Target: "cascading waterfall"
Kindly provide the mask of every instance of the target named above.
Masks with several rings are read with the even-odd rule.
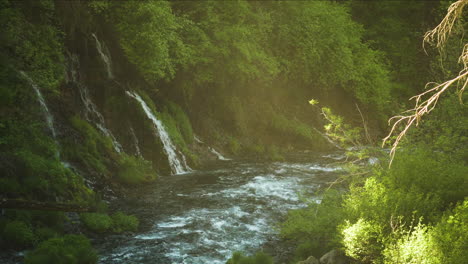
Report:
[[[85,106],[86,111],[85,116],[86,120],[90,122],[95,124],[95,125],[103,134],[111,139],[114,148],[118,153],[122,152],[122,147],[120,143],[116,139],[110,131],[110,130],[106,128],[104,118],[101,113],[97,110],[97,106],[92,102],[89,96],[87,88],[84,85],[78,84],[79,89],[81,98]]]
[[[134,131],[133,127],[130,127],[130,132],[134,143],[135,149],[137,156],[142,157],[142,155],[141,151],[139,147],[139,142],[137,137]]]
[[[43,111],[44,116],[49,129],[51,132],[54,139],[56,138],[56,131],[54,125],[54,121],[53,117],[48,108],[38,86],[37,85],[25,72],[21,71],[20,70],[20,74],[27,80],[30,85],[35,91],[39,102]]]
[[[97,50],[100,55],[100,56],[104,63],[105,63],[109,79],[113,79],[114,77],[112,71],[112,64],[110,56],[108,51],[105,45],[101,44],[101,43],[97,37],[96,34],[92,33],[93,38],[95,39],[96,45]]]
[[[219,160],[227,161],[228,160],[232,160],[227,158],[226,158],[221,154],[213,148],[211,147],[209,147],[209,149],[212,153],[216,155]]]
[[[192,170],[187,164],[184,155],[176,149],[175,145],[172,142],[162,122],[158,120],[144,100],[135,92],[126,91],[127,95],[137,100],[146,114],[148,118],[152,121],[156,131],[163,144],[164,150],[168,157],[169,164],[171,168],[173,173],[178,174],[185,173]],[[179,155],[176,154],[179,153]]]
[[[87,87],[81,83],[78,77],[79,75],[79,61],[77,56],[73,54],[69,54],[68,63],[68,67],[70,74],[70,76],[67,75],[67,80],[76,83],[79,89],[80,96],[85,106],[85,117],[87,121],[93,123],[103,134],[111,139],[114,148],[118,153],[122,152],[122,145],[118,142],[109,129],[106,128],[105,124],[105,120],[101,113],[99,112],[97,107],[90,98]]]

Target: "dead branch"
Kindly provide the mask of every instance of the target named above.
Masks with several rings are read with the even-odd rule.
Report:
[[[447,13],[443,20],[434,29],[427,32],[424,36],[423,45],[424,43],[435,44],[439,51],[443,51],[443,49],[448,39],[451,34],[453,27],[456,21],[460,18],[463,11],[464,6],[468,4],[468,0],[459,0],[448,7]]]
[[[415,99],[416,103],[414,108],[404,112],[413,112],[413,114],[405,115],[401,115],[395,116],[389,119],[389,125],[395,120],[392,127],[390,133],[383,140],[383,146],[396,131],[400,124],[405,124],[403,130],[399,133],[392,146],[390,153],[391,158],[390,163],[391,166],[397,147],[401,140],[406,134],[410,127],[414,124],[418,125],[422,117],[432,111],[435,107],[441,95],[453,84],[457,82],[461,82],[462,84],[460,91],[462,93],[468,84],[468,71],[465,71],[455,78],[447,81],[432,88],[416,96],[411,97],[410,100]],[[429,93],[433,93],[429,98],[423,101],[422,97]]]
[[[433,87],[418,95],[411,97],[410,100],[415,100],[415,108],[406,111],[401,115],[394,116],[388,120],[390,126],[394,122],[388,135],[383,140],[383,147],[395,132],[396,134],[398,129],[402,124],[404,128],[400,131],[392,145],[390,153],[391,158],[388,166],[391,166],[397,147],[401,140],[406,134],[410,127],[415,124],[417,126],[422,117],[432,111],[435,107],[441,95],[456,82],[461,87],[458,92],[461,101],[462,95],[468,83],[468,44],[465,44],[461,55],[458,61],[463,64],[463,68],[456,77],[440,84],[436,83],[427,83],[426,88],[433,86]],[[452,32],[453,27],[456,21],[461,17],[464,6],[468,4],[468,0],[460,0],[450,5],[448,9],[447,14],[441,22],[432,30],[427,32],[424,37],[423,46],[425,42],[436,46],[442,55],[446,43]],[[425,99],[428,95],[430,97]]]

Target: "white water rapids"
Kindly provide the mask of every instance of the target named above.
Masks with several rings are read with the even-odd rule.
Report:
[[[289,209],[303,208],[309,202],[320,202],[321,197],[315,196],[315,191],[337,178],[340,169],[333,160],[309,155],[309,158],[284,162],[258,162],[240,161],[216,162],[206,168],[176,177],[162,177],[153,185],[138,189],[121,207],[138,216],[143,223],[139,233],[128,236],[115,236],[104,239],[97,243],[101,256],[100,263],[105,264],[115,263],[202,264],[224,264],[234,251],[243,251],[250,255],[265,245],[278,243],[278,232],[275,225],[283,219]],[[308,201],[301,199],[305,196],[309,197]]]

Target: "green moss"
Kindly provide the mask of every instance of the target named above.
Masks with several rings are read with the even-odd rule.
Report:
[[[125,215],[125,214],[121,212],[117,212],[111,216],[113,223],[113,224],[112,228],[113,232],[120,233],[126,231],[130,231],[134,232],[137,231],[139,223],[138,218],[134,216],[130,215]]]
[[[78,264],[90,264],[97,263],[98,257],[96,252],[92,247],[90,242],[84,235],[66,235],[62,237],[49,239],[39,244],[37,248],[32,251],[27,253],[25,260],[25,264],[47,264],[51,263],[62,264],[67,264],[71,263]]]
[[[85,227],[94,232],[102,233],[108,231],[109,231],[112,226],[112,221],[111,217],[106,214],[100,213],[82,213],[84,214],[80,214],[80,218],[83,223]]]
[[[119,166],[117,176],[117,178],[120,182],[128,184],[139,184],[149,182],[155,180],[157,176],[152,167],[151,163],[139,157],[136,157],[124,154],[121,154],[119,161]]]
[[[107,165],[108,161],[108,158],[116,158],[116,154],[113,148],[111,139],[101,134],[88,122],[75,115],[70,118],[70,122],[73,128],[75,128],[79,133],[79,141],[73,140],[72,138],[68,138],[64,145],[64,152],[63,154],[67,159],[82,162],[87,167],[100,173],[107,173],[108,171]]]
[[[177,127],[185,142],[185,143],[189,144],[193,142],[193,137],[194,139],[192,126],[188,117],[181,107],[173,102],[170,101],[167,103],[167,107],[169,112],[173,117],[177,126]]]
[[[34,235],[32,230],[29,225],[22,221],[10,221],[12,222],[7,222],[3,230],[2,238],[11,246],[21,248],[33,245],[34,239]]]

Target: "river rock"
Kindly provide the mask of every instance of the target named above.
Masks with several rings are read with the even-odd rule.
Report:
[[[350,262],[350,258],[345,255],[343,251],[336,249],[334,249],[324,255],[320,258],[320,264],[349,264]]]
[[[320,264],[319,261],[320,260],[318,260],[313,256],[311,256],[305,260],[297,262],[297,264]]]

